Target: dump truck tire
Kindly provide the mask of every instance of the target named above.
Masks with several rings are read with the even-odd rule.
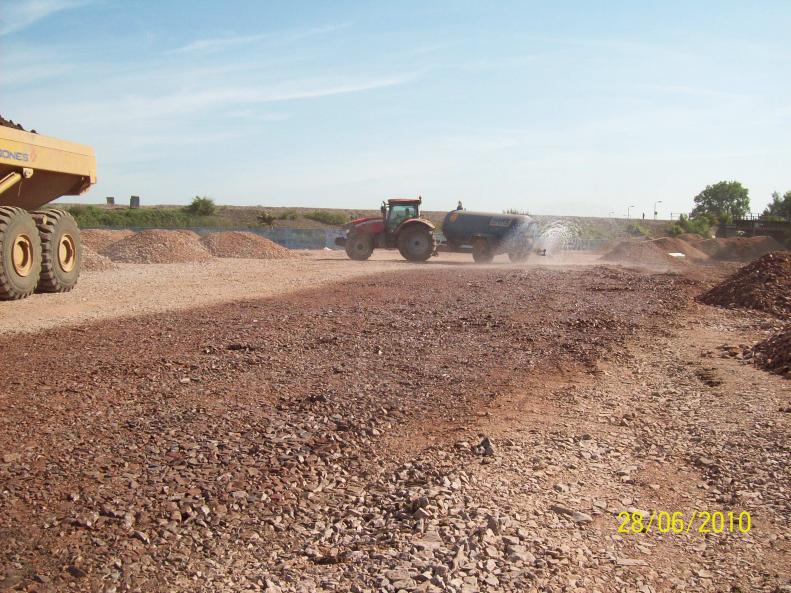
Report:
[[[79,228],[73,217],[67,212],[59,210],[34,211],[33,216],[39,233],[41,244],[41,273],[37,290],[41,292],[58,293],[67,292],[73,289],[79,279],[82,256],[82,248]]]
[[[350,259],[358,261],[364,261],[370,258],[374,248],[373,238],[369,235],[360,234],[356,235],[352,235],[347,238],[345,249],[347,254]]]
[[[432,255],[436,248],[434,236],[430,229],[422,225],[409,226],[400,232],[398,238],[398,249],[402,256],[409,261],[418,262],[422,262],[428,260]]]
[[[494,257],[494,253],[489,242],[485,239],[479,239],[474,242],[472,251],[473,259],[476,263],[487,264],[492,262]]]
[[[21,299],[31,295],[35,291],[40,278],[41,262],[41,243],[34,219],[28,212],[20,208],[12,207],[0,207],[0,299],[7,300]]]

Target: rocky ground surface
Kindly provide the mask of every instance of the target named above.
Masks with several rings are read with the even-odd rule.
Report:
[[[753,341],[771,322],[755,314],[722,310],[694,303],[701,284],[680,276],[601,267],[582,270],[426,267],[420,270],[365,277],[283,297],[113,321],[2,338],[0,458],[0,589],[39,591],[517,591],[789,591],[791,482],[788,468],[789,382],[720,352],[723,344]],[[700,533],[700,521],[686,533],[618,533],[620,512],[692,512],[750,512],[750,533]]]

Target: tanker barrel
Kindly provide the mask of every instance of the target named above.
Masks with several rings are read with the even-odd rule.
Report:
[[[476,238],[485,238],[494,243],[499,243],[521,232],[531,232],[536,227],[531,225],[533,219],[526,215],[505,214],[474,212],[459,210],[455,210],[448,213],[444,219],[442,229],[444,235],[449,243],[459,245],[470,245]]]

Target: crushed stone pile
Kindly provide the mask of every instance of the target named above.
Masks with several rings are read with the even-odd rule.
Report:
[[[292,257],[291,251],[263,237],[251,232],[236,231],[213,232],[201,238],[201,242],[212,255],[223,258],[279,259]]]
[[[782,318],[791,318],[791,252],[782,251],[767,254],[742,268],[719,284],[697,297],[698,301],[706,304],[731,308],[739,308],[764,311]]]
[[[124,229],[85,229],[80,232],[83,245],[88,247],[100,254],[106,249],[113,244],[135,234],[135,231]]]
[[[714,259],[726,261],[740,261],[749,262],[768,253],[784,250],[784,246],[772,237],[764,236],[742,237],[708,239],[695,244],[696,248],[704,252]]]
[[[765,369],[776,373],[791,379],[791,324],[787,324],[785,328],[780,331],[766,340],[757,344],[754,348],[754,359],[757,365]]]
[[[103,271],[116,268],[116,265],[108,258],[98,253],[86,245],[83,245],[82,250],[82,255],[81,266],[84,271]]]
[[[669,269],[683,267],[683,262],[669,255],[667,251],[653,241],[643,241],[627,240],[619,243],[611,250],[602,257],[602,261],[641,265],[656,268]]]
[[[0,114],[0,126],[7,127],[19,130],[25,131],[25,129],[20,123],[16,123],[12,120],[3,118]],[[36,133],[35,129],[30,131],[33,133]]]
[[[146,230],[128,237],[111,245],[102,253],[115,262],[128,263],[184,263],[205,261],[211,259],[211,255],[196,238],[182,232],[169,230]]]
[[[650,241],[666,253],[681,253],[691,260],[703,261],[709,259],[709,255],[688,242],[680,238],[663,237]]]

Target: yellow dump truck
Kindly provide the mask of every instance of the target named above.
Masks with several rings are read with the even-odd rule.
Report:
[[[63,292],[71,290],[77,282],[80,272],[82,249],[78,227],[71,214],[59,209],[39,209],[44,205],[64,195],[78,195],[87,191],[96,181],[96,162],[93,150],[89,147],[25,131],[0,118],[0,299],[18,299],[27,297],[34,292]]]

